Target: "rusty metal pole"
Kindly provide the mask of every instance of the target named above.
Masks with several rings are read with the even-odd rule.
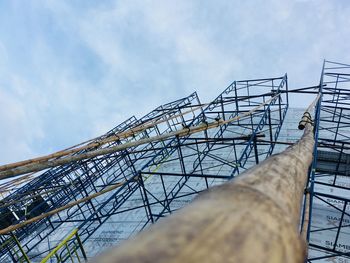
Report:
[[[130,240],[96,258],[95,262],[107,263],[116,262],[200,262],[275,263],[303,263],[306,256],[306,241],[299,235],[300,214],[303,194],[307,179],[308,168],[311,163],[314,143],[313,128],[309,120],[302,123],[305,128],[302,138],[298,142],[281,153],[272,156],[258,165],[255,166],[228,183],[212,188],[198,196],[192,203],[165,219],[154,225]]]

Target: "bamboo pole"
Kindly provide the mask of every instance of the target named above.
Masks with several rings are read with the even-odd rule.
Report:
[[[187,114],[195,111],[208,104],[203,104],[201,105],[190,109],[190,110],[171,116],[167,118],[154,121],[148,121],[142,124],[123,132],[118,133],[104,139],[100,139],[101,137],[97,137],[76,145],[60,151],[54,153],[39,157],[0,166],[0,171],[4,171],[10,169],[11,169],[29,164],[44,162],[56,158],[58,158],[73,154],[83,150],[92,149],[99,146],[122,139],[134,136],[134,135],[154,126]],[[98,140],[94,142],[94,140]],[[85,145],[85,143],[89,143]]]
[[[120,262],[156,262],[199,262],[204,263],[208,262],[265,263],[303,263],[306,256],[306,241],[299,235],[300,213],[303,194],[307,179],[308,168],[312,161],[314,141],[313,128],[310,122],[306,122],[303,136],[297,143],[289,147],[281,153],[272,156],[266,160],[248,170],[233,180],[223,185],[214,187],[202,194],[193,202],[179,211],[149,228],[132,239],[96,258],[93,262],[105,263]]]
[[[162,141],[175,136],[186,136],[195,133],[214,128],[236,121],[249,116],[259,109],[263,107],[268,104],[279,96],[281,95],[278,94],[261,104],[255,107],[251,110],[239,116],[237,116],[227,120],[219,120],[214,122],[208,123],[203,123],[197,126],[193,126],[184,128],[183,129],[167,133],[160,135],[125,143],[124,144],[101,149],[90,151],[72,156],[69,156],[65,158],[56,159],[52,160],[47,160],[40,162],[36,162],[23,165],[13,168],[1,171],[0,172],[0,180],[5,178],[9,178],[24,174],[31,172],[37,172],[49,168],[73,162],[91,158],[98,156],[103,155],[114,153],[128,148],[133,147],[156,141]]]

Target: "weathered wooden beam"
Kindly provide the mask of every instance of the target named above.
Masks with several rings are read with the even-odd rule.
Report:
[[[96,147],[125,138],[131,137],[147,129],[155,126],[162,123],[187,114],[195,111],[208,104],[203,104],[200,106],[198,106],[186,111],[179,114],[173,115],[167,118],[154,121],[155,120],[148,121],[142,124],[128,130],[114,134],[103,139],[101,137],[97,137],[84,142],[66,149],[54,153],[39,157],[9,164],[3,165],[0,166],[0,171],[5,171],[11,169],[29,164],[34,164],[47,161],[80,152],[80,151],[85,150],[93,149]]]
[[[0,180],[2,179],[14,177],[24,174],[32,172],[37,172],[49,168],[95,157],[113,153],[124,150],[128,148],[133,147],[152,142],[157,141],[163,141],[175,136],[186,136],[195,133],[210,129],[216,128],[222,125],[236,121],[245,118],[261,108],[265,106],[275,99],[280,96],[280,93],[269,99],[263,103],[255,107],[249,111],[239,116],[236,116],[228,120],[219,120],[214,122],[208,123],[203,123],[196,126],[186,127],[182,129],[160,135],[147,138],[110,147],[94,150],[89,151],[79,154],[58,159],[48,160],[46,156],[42,161],[36,161],[24,164],[25,165],[15,165],[15,167],[7,169],[0,171]]]
[[[133,238],[97,257],[93,262],[107,263],[118,262],[202,262],[273,263],[303,263],[306,256],[306,243],[299,233],[300,215],[303,194],[307,179],[308,168],[311,163],[314,143],[313,130],[311,122],[305,122],[305,129],[302,138],[283,152],[272,156],[258,165],[248,170],[228,183],[214,187],[201,194],[189,205],[157,223]]]

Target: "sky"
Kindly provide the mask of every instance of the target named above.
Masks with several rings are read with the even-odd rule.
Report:
[[[8,1],[0,0],[0,164],[22,160],[62,149],[102,134],[133,115],[140,117],[160,105],[197,92],[202,102],[207,102],[213,99],[234,80],[282,76],[287,71],[290,89],[318,84],[323,59],[350,63],[350,2],[346,0],[248,0],[244,1],[232,0],[164,1],[131,0],[125,1],[56,0]],[[299,95],[290,101],[291,106],[307,108],[308,100]]]

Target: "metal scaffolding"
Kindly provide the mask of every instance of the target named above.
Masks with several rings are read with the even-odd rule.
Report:
[[[275,78],[235,81],[210,103],[202,104],[195,92],[189,96],[161,106],[139,119],[132,117],[102,136],[51,155],[6,166],[0,166],[0,178],[13,178],[0,186],[0,191],[9,193],[0,202],[0,260],[17,262],[66,261],[71,258],[84,259],[94,256],[100,248],[119,243],[192,201],[195,196],[212,186],[218,185],[231,179],[264,160],[273,153],[276,145],[289,144],[278,139],[289,105],[289,93],[319,94],[314,117],[304,115],[304,123],[313,120],[315,143],[313,162],[311,166],[305,196],[300,229],[307,229],[306,236],[309,243],[308,262],[322,262],[329,260],[346,263],[350,256],[350,205],[350,65],[325,60],[319,85],[303,88],[288,90],[287,75]]]
[[[190,202],[197,194],[213,185],[219,184],[230,179],[263,160],[272,153],[288,108],[287,75],[277,78],[236,81],[231,84],[214,100],[208,104],[201,104],[196,93],[185,98],[159,107],[139,120],[132,117],[103,136],[96,139],[97,145],[74,153],[73,156],[92,151],[135,142],[148,138],[163,138],[104,155],[72,162],[49,169],[22,187],[15,190],[2,201],[1,212],[1,223],[3,228],[26,221],[91,195],[116,184],[121,184],[112,191],[31,223],[18,228],[10,233],[1,235],[2,247],[0,254],[2,258],[11,259],[16,262],[29,260],[36,263],[46,256],[75,228],[81,241],[88,248],[90,242],[95,242],[94,237],[102,227],[112,221],[116,229],[120,228],[128,229],[111,241],[116,243],[139,231]],[[55,256],[64,261],[68,259],[68,254],[74,250],[74,235],[64,248]],[[105,144],[106,138],[119,137]],[[128,135],[121,138],[120,134],[130,131]],[[193,132],[190,127],[201,127]],[[94,256],[88,253],[92,250],[85,249],[88,256]],[[174,132],[175,136],[163,136]]]
[[[314,153],[314,160],[310,172],[309,190],[310,196],[310,206],[308,235],[309,245],[309,255],[308,262],[348,262],[350,259],[350,209],[349,205],[350,199],[350,85],[350,65],[328,61],[324,61],[319,88],[322,98],[317,105],[315,125],[315,136],[316,142]]]
[[[2,228],[10,224],[15,224],[67,204],[70,202],[100,191],[122,180],[129,180],[130,184],[121,187],[120,196],[115,196],[115,199],[127,198],[134,190],[131,185],[132,179],[137,173],[137,167],[155,155],[158,147],[162,147],[162,141],[141,146],[135,154],[133,148],[111,154],[88,159],[53,168],[47,171],[2,200],[1,217]],[[62,227],[66,225],[72,228],[67,231],[72,230],[76,222],[89,222],[90,215],[97,211],[94,218],[91,222],[94,223],[94,229],[89,228],[86,234],[91,235],[103,222],[110,214],[109,210],[106,215],[100,212],[100,205],[103,200],[96,198],[61,212],[53,217],[48,217],[16,230],[11,233],[16,236],[27,255],[32,259],[45,256],[55,244],[50,244],[50,237],[63,233],[68,230]],[[179,126],[184,125],[191,120],[191,116],[186,116],[180,119],[176,116],[183,112],[187,112],[191,109],[196,108],[201,104],[195,92],[188,97],[160,106],[139,120],[133,116],[96,140],[97,142],[148,122],[161,123],[153,125],[139,133],[135,133],[132,137],[111,142],[92,149],[110,147],[132,141],[136,141],[153,135],[157,135],[178,129]],[[8,255],[16,262],[22,259],[18,246],[8,235],[2,235],[0,240],[7,245],[0,251],[1,255]],[[74,154],[78,155],[89,150],[84,150]],[[167,120],[164,124],[163,119]]]

